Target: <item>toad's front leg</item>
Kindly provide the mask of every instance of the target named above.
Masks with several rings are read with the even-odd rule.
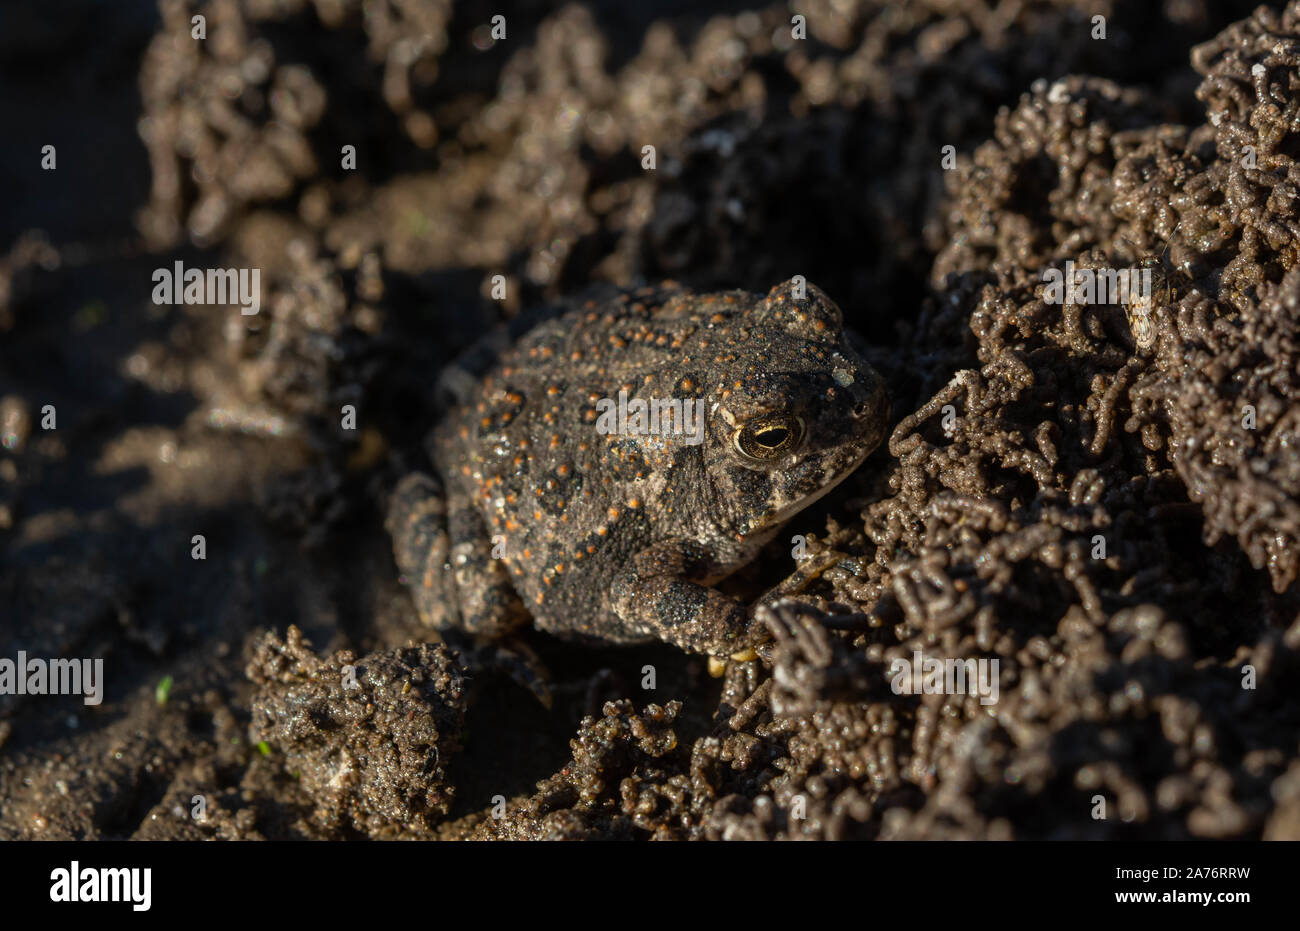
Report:
[[[639,552],[615,579],[611,591],[611,603],[614,611],[630,628],[673,644],[687,651],[718,656],[726,656],[751,649],[757,633],[745,606],[733,598],[702,583],[721,574],[721,567],[706,547],[694,542],[673,540],[661,543]]]

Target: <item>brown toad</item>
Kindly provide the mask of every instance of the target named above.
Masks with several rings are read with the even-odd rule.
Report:
[[[671,284],[612,295],[574,309],[514,321],[508,331],[471,352],[441,379],[454,407],[430,437],[429,450],[439,478],[417,473],[402,479],[391,500],[388,521],[397,562],[424,623],[497,638],[531,618],[538,628],[563,636],[624,643],[661,639],[693,652],[724,656],[751,647],[759,633],[744,605],[710,586],[749,561],[789,518],[825,494],[854,470],[885,435],[889,408],[882,380],[850,346],[838,307],[821,291],[794,278],[764,296],[738,291],[698,296]]]

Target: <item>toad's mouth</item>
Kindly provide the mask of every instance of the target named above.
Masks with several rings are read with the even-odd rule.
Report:
[[[725,579],[752,561],[767,543],[773,539],[787,521],[822,498],[845,480],[865,461],[871,450],[866,450],[836,473],[832,473],[818,489],[769,516],[761,518],[740,534],[745,545],[745,553],[722,572],[703,580],[702,584],[712,586]]]
[[[764,545],[792,518],[818,501],[832,491],[860,467],[872,450],[864,449],[853,459],[830,471],[824,472],[817,487],[811,492],[776,510],[766,511],[742,526],[733,526],[733,532],[752,548],[751,558]],[[722,500],[722,493],[714,486],[715,500]]]
[[[784,507],[763,522],[762,527],[775,531],[797,514],[811,506],[833,490],[859,468],[872,450],[866,449],[850,462],[837,471],[827,473],[823,476],[822,483],[816,490]]]

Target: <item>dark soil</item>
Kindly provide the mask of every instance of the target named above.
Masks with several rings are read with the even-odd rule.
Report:
[[[22,0],[0,11],[0,657],[102,657],[107,689],[96,707],[76,696],[0,695],[0,838],[1300,838],[1300,647],[1300,9],[1206,0],[800,2],[808,38],[792,39],[787,5],[601,0],[578,4],[330,0]],[[527,635],[554,678],[549,710],[506,675],[466,670],[456,652],[418,624],[381,523],[388,491],[421,457],[438,369],[503,318],[604,282],[627,286],[671,277],[695,289],[766,289],[799,273],[838,301],[892,388],[894,433],[846,485],[791,523],[809,551],[798,563],[780,541],[728,586],[749,599],[779,585],[812,608],[780,617],[761,657],[710,677],[707,661],[664,646],[598,649]],[[1129,266],[1150,255],[1160,262],[1153,345],[1136,345],[1122,306],[1045,303],[1045,268]],[[188,267],[261,269],[262,309],[152,303],[152,272],[180,260]],[[890,667],[915,655],[998,659],[1001,696],[893,694]],[[508,37],[493,41],[488,21],[501,12]],[[207,39],[190,37],[194,14],[206,16]],[[341,426],[343,405],[358,409],[358,429]]]

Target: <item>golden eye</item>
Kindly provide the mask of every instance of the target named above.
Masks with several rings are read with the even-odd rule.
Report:
[[[747,423],[734,435],[733,444],[740,455],[755,461],[766,462],[777,458],[795,449],[804,435],[804,423],[796,416],[785,414],[774,414],[755,418]]]

